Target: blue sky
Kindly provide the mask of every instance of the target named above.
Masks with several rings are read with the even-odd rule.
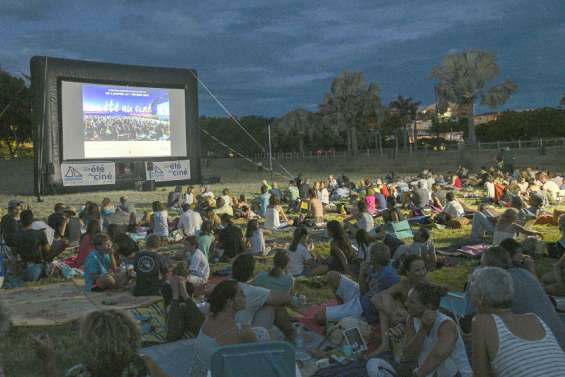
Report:
[[[517,83],[519,89],[504,107],[518,109],[557,105],[565,87],[565,0],[466,0],[278,1],[274,0],[228,1],[167,1],[125,0],[0,0],[0,67],[14,73],[29,72],[29,57],[40,55],[142,65],[195,68],[202,80],[235,115],[258,114],[268,116],[279,116],[298,107],[315,111],[334,78],[344,69],[363,72],[366,79],[379,85],[383,102],[387,103],[398,95],[410,96],[427,104],[433,102],[433,82],[427,78],[431,70],[446,54],[472,48],[486,49],[496,53],[501,70],[500,80],[510,78]],[[199,94],[200,115],[225,115],[201,87]],[[479,112],[490,110],[479,107]]]

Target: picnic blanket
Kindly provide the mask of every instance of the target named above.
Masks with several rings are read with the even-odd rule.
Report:
[[[0,291],[0,299],[9,310],[14,326],[49,326],[60,325],[80,319],[85,313],[97,309],[120,309],[125,310],[142,307],[146,307],[161,301],[161,296],[134,297],[129,291],[115,292],[100,292],[84,293],[83,279],[35,287],[19,288]]]
[[[469,245],[464,246],[458,249],[457,251],[458,251],[465,255],[472,257],[477,257],[481,255],[489,249],[491,245],[482,243],[481,244]]]
[[[143,344],[154,344],[165,343],[166,341],[167,330],[166,315],[163,304],[159,302],[160,303],[155,303],[148,306],[138,307],[128,310],[139,324],[141,331]]]

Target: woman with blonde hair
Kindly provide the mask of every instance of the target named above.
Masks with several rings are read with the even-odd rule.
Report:
[[[496,246],[500,244],[503,240],[510,238],[516,238],[520,234],[527,236],[536,236],[542,238],[543,236],[540,232],[529,230],[522,226],[517,223],[518,217],[518,211],[513,208],[508,208],[503,214],[499,216],[494,230],[493,239],[493,244]]]
[[[167,377],[149,357],[140,356],[138,352],[141,345],[142,337],[136,322],[124,311],[114,310],[97,310],[86,315],[80,326],[81,349],[83,357],[83,362],[72,367],[65,372],[64,377]],[[52,342],[46,335],[40,335],[34,339],[38,354],[43,363],[44,377],[54,377],[58,375],[55,364],[55,354]]]

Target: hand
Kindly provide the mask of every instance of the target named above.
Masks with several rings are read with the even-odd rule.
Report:
[[[38,356],[41,360],[45,360],[55,356],[54,344],[51,339],[47,334],[41,334],[36,336],[32,336],[31,338],[33,345]]]
[[[397,324],[397,325],[393,327],[388,330],[388,335],[391,342],[398,343],[401,341],[404,336],[404,325],[402,324]]]
[[[435,322],[437,315],[436,311],[430,310],[425,310],[421,318],[422,325],[424,329],[428,332],[431,330]]]

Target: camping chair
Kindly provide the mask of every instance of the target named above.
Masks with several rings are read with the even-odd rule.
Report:
[[[401,221],[388,223],[385,227],[385,231],[395,236],[396,238],[401,239],[410,238],[414,236],[409,223],[408,220],[403,220]]]
[[[253,343],[233,345],[221,347],[212,357],[211,364],[211,377],[217,377],[296,377],[295,352],[291,345],[285,342],[260,342],[258,343]]]
[[[440,304],[440,309],[453,315],[454,318],[458,326],[461,328],[460,323],[460,319],[473,313],[470,307],[467,302],[468,298],[464,292],[448,292],[446,296],[442,297]]]

